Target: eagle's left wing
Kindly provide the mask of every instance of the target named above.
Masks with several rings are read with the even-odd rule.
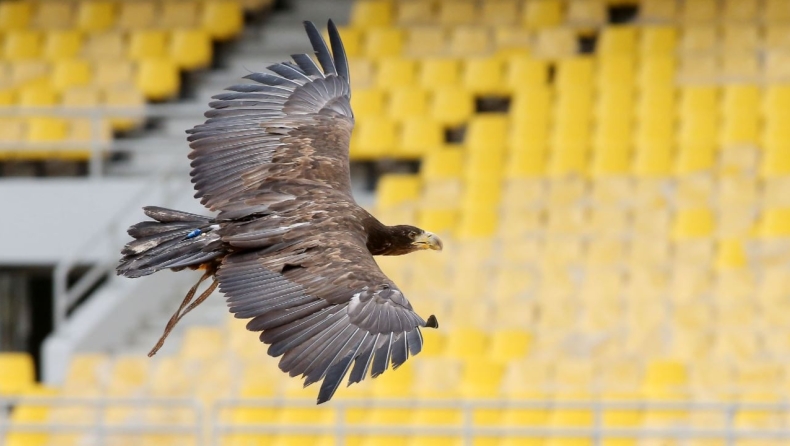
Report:
[[[273,252],[269,249],[232,254],[226,257],[217,273],[221,291],[225,294],[230,310],[238,318],[251,319],[246,327],[252,331],[261,331],[260,340],[269,345],[268,353],[275,357],[282,356],[279,367],[292,376],[303,375],[306,385],[323,380],[318,399],[319,403],[329,400],[345,376],[350,373],[349,384],[362,381],[370,369],[373,378],[382,373],[391,365],[396,368],[421,350],[423,341],[419,327],[437,327],[435,316],[429,317],[427,322],[420,317],[396,285],[382,273],[359,235],[352,231],[317,231],[282,250]]]

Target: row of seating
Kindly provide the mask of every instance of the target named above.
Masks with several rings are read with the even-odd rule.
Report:
[[[634,7],[637,18],[644,22],[656,22],[707,23],[719,21],[732,22],[753,22],[761,19],[770,22],[790,22],[790,7],[782,0],[725,0],[721,6],[714,0],[689,0],[682,2],[659,0],[629,1],[625,2],[601,0],[542,0],[538,1],[516,0],[495,0],[479,2],[473,0],[433,1],[410,0],[406,1],[367,0],[355,2],[352,12],[351,23],[359,27],[421,24],[442,25],[450,27],[467,24],[510,25],[521,25],[528,29],[537,29],[567,25],[585,27],[605,25],[609,20],[610,8],[626,5]]]
[[[7,63],[37,61],[59,63],[67,62],[80,58],[93,62],[99,62],[111,59],[138,61],[161,58],[167,58],[176,63],[181,69],[190,70],[207,67],[212,59],[212,42],[210,33],[199,29],[169,30],[146,30],[133,33],[127,37],[121,33],[111,33],[96,35],[85,40],[78,31],[50,31],[45,35],[29,30],[9,32],[3,40],[3,49],[0,58]]]
[[[13,34],[14,30],[39,29],[48,32],[60,29],[72,29],[79,32],[92,33],[100,33],[110,30],[127,30],[131,31],[152,28],[172,29],[181,28],[202,29],[214,39],[225,40],[232,38],[239,34],[243,26],[243,15],[242,2],[231,0],[186,0],[160,1],[152,0],[121,2],[98,0],[73,1],[67,0],[27,1],[17,0],[0,3],[0,34]]]

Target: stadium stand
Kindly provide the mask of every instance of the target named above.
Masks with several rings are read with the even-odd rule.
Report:
[[[34,106],[70,107],[78,105],[67,99],[79,94],[88,86],[94,89],[91,107],[107,107],[101,119],[67,118],[41,121],[40,117],[27,114],[13,118],[13,131],[4,132],[4,144],[0,154],[1,160],[57,159],[88,160],[91,150],[57,145],[65,141],[89,142],[84,136],[94,125],[98,134],[105,135],[110,131],[128,131],[140,124],[140,120],[127,118],[134,109],[140,110],[145,101],[165,101],[177,97],[181,88],[180,73],[209,67],[212,60],[212,41],[225,41],[238,36],[242,29],[244,7],[259,8],[268,5],[268,1],[246,2],[233,0],[173,1],[31,0],[13,0],[0,3],[0,88],[3,97],[2,104],[12,110],[15,105]],[[112,107],[124,109],[122,116],[113,116]],[[47,100],[30,100],[50,91]],[[102,136],[98,142],[106,141],[110,136]]]
[[[139,398],[192,397],[210,405],[229,399],[216,414],[227,430],[214,433],[223,445],[263,444],[620,446],[642,445],[787,445],[789,411],[778,404],[790,398],[788,278],[790,223],[790,88],[788,84],[790,3],[783,0],[425,0],[354,0],[349,24],[341,30],[351,61],[356,126],[350,148],[353,161],[420,160],[418,174],[385,174],[377,183],[375,213],[385,223],[410,221],[442,235],[446,252],[377,260],[422,314],[437,314],[442,329],[425,331],[425,351],[395,372],[340,390],[331,405],[312,407],[315,390],[281,373],[253,334],[231,318],[223,326],[189,326],[177,352],[150,359],[124,354],[77,355],[61,389],[45,391],[32,385],[27,358],[0,356],[0,394],[89,394]],[[231,38],[239,30],[239,2],[81,2],[0,2],[3,71],[11,80],[0,99],[9,104],[135,104],[172,97],[178,90],[178,70],[205,67],[211,60],[210,40]],[[19,405],[10,421],[72,418],[89,424],[95,415],[120,426],[194,422],[188,409],[165,413],[139,407],[106,407],[93,411]],[[48,141],[77,136],[77,121],[36,117],[0,123],[3,140]],[[88,437],[9,433],[5,444],[79,444]],[[129,434],[120,440],[160,444],[196,444],[194,437]],[[531,428],[532,434],[507,435],[479,428]],[[783,437],[747,438],[751,429],[782,432]],[[602,439],[588,431],[636,427]],[[440,436],[417,433],[425,426],[453,431]],[[352,430],[362,425],[397,429],[383,433]],[[377,408],[371,401],[391,398],[403,405]],[[612,23],[616,11],[631,11],[628,23]],[[131,120],[112,119],[112,129],[129,129]],[[117,55],[119,63],[106,63],[105,54]],[[491,99],[508,105],[485,109]],[[461,140],[447,137],[461,128]]]

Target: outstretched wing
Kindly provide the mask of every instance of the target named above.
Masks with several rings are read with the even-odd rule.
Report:
[[[414,312],[411,305],[394,283],[383,274],[360,238],[349,231],[326,232],[303,238],[283,251],[271,253],[269,249],[228,255],[217,273],[221,291],[225,294],[230,310],[238,318],[251,319],[246,327],[252,331],[261,331],[260,340],[269,345],[268,353],[275,357],[282,356],[279,367],[292,376],[303,375],[306,386],[323,379],[317,403],[327,402],[350,371],[349,384],[363,380],[370,370],[372,378],[378,376],[391,365],[395,369],[421,350],[423,342],[419,327],[438,326],[432,315],[427,322]]]
[[[350,93],[348,62],[337,28],[329,20],[328,29],[332,48],[331,52],[315,26],[310,22],[305,22],[305,28],[321,68],[306,54],[292,55],[293,61],[268,66],[269,73],[254,73],[245,77],[255,82],[227,88],[230,92],[215,96],[205,122],[188,131],[191,150],[192,181],[202,204],[213,210],[221,211],[220,218],[236,218],[265,210],[265,204],[255,208],[245,207],[245,200],[251,196],[259,197],[267,193],[268,184],[297,180],[306,184],[323,185],[343,191],[351,196],[348,161],[349,142],[353,124],[353,114],[349,103]]]

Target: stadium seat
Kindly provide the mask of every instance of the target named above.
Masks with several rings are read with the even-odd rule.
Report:
[[[650,26],[642,29],[642,36],[640,48],[640,53],[644,56],[648,57],[657,56],[666,56],[671,55],[675,52],[677,45],[677,32],[676,28],[668,26]],[[664,2],[661,0],[656,1],[669,4],[669,2]]]
[[[573,25],[580,26],[599,26],[607,22],[607,12],[605,2],[600,0],[574,0],[567,4],[566,22]]]
[[[64,29],[71,28],[74,22],[75,4],[74,2],[59,0],[49,1],[40,4],[36,10],[33,20],[34,26],[40,29]]]
[[[0,3],[0,31],[4,33],[13,30],[22,30],[27,28],[31,20],[34,5],[29,2],[17,1],[15,2],[6,2]]]
[[[151,27],[155,21],[157,14],[157,2],[153,0],[139,0],[132,2],[123,2],[118,5],[119,9],[116,27],[121,30],[133,30]]]
[[[212,56],[212,49],[211,36],[205,31],[197,29],[191,30],[176,30],[171,34],[168,58],[175,63],[181,70],[193,70],[206,68],[211,64]]]
[[[448,27],[455,27],[461,25],[473,24],[478,16],[476,5],[474,1],[466,0],[461,0],[450,3],[446,2],[439,3],[438,24]]]
[[[425,91],[411,87],[409,88],[402,87],[390,90],[387,111],[387,115],[392,118],[398,120],[403,120],[414,117],[422,117],[427,115],[427,94]]]
[[[404,120],[401,125],[401,139],[393,156],[410,159],[417,159],[432,151],[437,150],[441,147],[444,141],[443,129],[436,121],[422,117],[417,116]]]
[[[116,6],[113,2],[107,1],[95,1],[80,2],[78,8],[76,24],[78,29],[85,32],[98,32],[106,30],[113,26],[116,19]]]
[[[458,61],[454,59],[444,58],[426,58],[420,61],[419,72],[419,82],[422,87],[430,90],[439,89],[443,87],[459,84],[460,76],[460,65]]]
[[[74,87],[85,86],[89,84],[92,80],[92,73],[91,66],[87,61],[75,59],[63,60],[54,64],[52,75],[52,85],[56,90],[61,91]]]
[[[129,38],[128,57],[133,60],[139,61],[149,59],[165,57],[167,54],[167,35],[164,31],[154,30],[140,30],[132,33]]]
[[[453,28],[450,34],[449,45],[448,49],[449,53],[457,57],[483,56],[490,53],[491,49],[491,35],[488,28],[476,26],[458,26]]]
[[[3,42],[3,60],[10,61],[15,61],[38,58],[41,52],[41,36],[38,32],[27,30],[9,31],[5,36]]]
[[[356,123],[354,132],[352,133],[351,146],[350,150],[352,159],[376,159],[389,155],[394,148],[396,143],[396,129],[395,124],[392,120],[382,117],[370,117],[365,120]]]
[[[380,179],[377,189],[376,200],[376,204],[379,209],[384,209],[393,207],[411,202],[419,197],[420,189],[421,186],[419,177],[415,175],[397,174],[386,174]]]
[[[364,118],[370,116],[379,116],[384,114],[385,95],[383,90],[376,89],[356,89],[351,99],[351,105],[356,117]]]
[[[555,0],[538,0],[540,1],[528,2],[524,5],[522,22],[527,28],[534,29],[538,29],[556,26],[562,22],[563,10],[562,2]]]
[[[135,82],[138,89],[150,100],[154,100],[158,101],[170,99],[178,94],[180,87],[180,80],[177,66],[171,61],[167,59],[147,59],[140,62],[136,75]]]
[[[708,0],[689,0],[684,2],[680,12],[680,19],[689,23],[709,23],[715,21],[718,17],[719,9],[717,2]]]
[[[500,60],[493,58],[477,59],[479,58],[471,58],[464,61],[462,72],[462,82],[465,88],[473,94],[484,95],[495,95],[503,93],[502,87],[503,81],[503,68]]]
[[[234,38],[240,34],[243,28],[244,22],[243,9],[239,2],[231,0],[212,0],[204,4],[201,13],[201,28],[207,32],[213,40],[225,41]],[[343,35],[344,44],[346,40],[346,35]]]
[[[82,45],[82,37],[78,31],[74,30],[53,30],[45,34],[42,55],[45,59],[50,60],[70,59],[75,57],[80,53]]]
[[[429,26],[421,26],[419,27],[413,27],[407,30],[406,41],[404,47],[403,54],[407,56],[418,57],[436,56],[443,54],[446,44],[446,40],[445,31],[440,28]],[[418,1],[409,3],[415,3],[429,5],[426,3]]]
[[[461,124],[469,119],[473,115],[475,106],[474,99],[467,91],[456,86],[450,86],[434,89],[430,103],[430,115],[440,123],[452,126]]]
[[[33,360],[28,354],[22,353],[0,353],[0,394],[7,397],[21,394],[33,388],[35,381],[35,373]]]
[[[378,65],[378,72],[376,78],[376,86],[385,89],[389,89],[399,87],[405,87],[413,84],[416,76],[416,65],[414,61],[398,58],[383,58]]]
[[[129,61],[111,60],[104,61],[100,60],[94,63],[94,81],[98,87],[107,87],[132,85],[134,78],[134,63]]]
[[[400,2],[397,4],[395,21],[401,25],[420,25],[431,24],[435,19],[435,7],[430,3],[417,0],[410,0]]]
[[[386,0],[361,0],[354,2],[351,12],[350,23],[358,28],[379,27],[385,27],[390,25],[393,20],[393,6],[391,2]]]
[[[200,5],[198,1],[192,0],[174,0],[160,3],[160,10],[157,18],[160,26],[164,29],[187,28],[193,28],[199,23],[198,16],[198,9]]]
[[[118,32],[110,31],[110,32],[98,34],[90,34],[85,42],[83,52],[86,57],[94,60],[101,61],[124,60],[127,56],[127,51],[126,36]]]
[[[384,28],[371,28],[366,31],[364,40],[365,44],[364,49],[364,53],[368,58],[375,59],[385,58],[389,57],[393,58],[401,56],[404,44],[404,32],[399,29],[382,27]]]

